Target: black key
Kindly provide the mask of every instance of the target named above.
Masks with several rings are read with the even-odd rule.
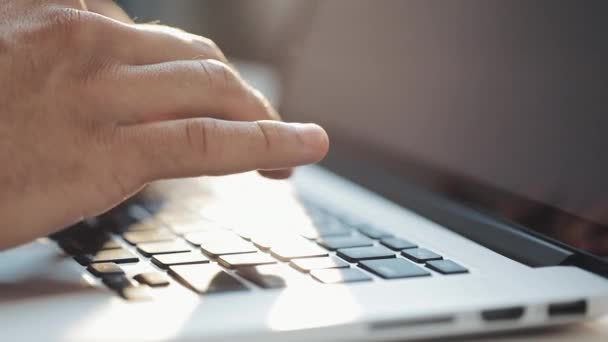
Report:
[[[242,267],[262,265],[269,264],[273,264],[277,262],[276,260],[267,254],[256,252],[257,253],[236,254],[219,256],[218,260],[219,264],[227,268],[238,268]]]
[[[427,249],[421,248],[416,248],[412,249],[407,249],[402,251],[402,255],[414,261],[419,263],[423,263],[432,260],[438,260],[442,259],[442,256],[435,253]]]
[[[247,290],[247,287],[231,275],[226,272],[220,267],[214,264],[198,264],[196,265],[189,265],[171,266],[169,269],[169,274],[174,277],[183,284],[198,293],[203,294],[224,292],[231,291]]]
[[[111,289],[117,291],[124,299],[129,300],[148,300],[152,298],[148,290],[149,290],[148,286],[143,286],[139,285],[135,282],[124,275],[112,275],[110,276],[106,276],[102,278],[103,283]]]
[[[177,265],[185,265],[192,264],[209,263],[209,259],[199,251],[194,251],[190,252],[156,255],[153,256],[152,261],[153,263],[161,268],[166,269],[170,266]]]
[[[300,282],[304,282],[308,280],[304,275],[284,265],[263,265],[261,266],[247,267],[239,268],[237,274],[263,288],[280,288]]]
[[[352,235],[354,236],[342,237],[334,237],[324,238],[319,241],[320,245],[329,250],[335,250],[345,248],[358,247],[373,246],[373,241],[366,237],[358,235]]]
[[[383,259],[379,260],[373,260],[363,261],[360,263],[360,267],[381,277],[386,279],[409,278],[414,277],[429,276],[430,272],[404,259]]]
[[[222,230],[214,230],[210,231],[206,231],[186,233],[184,237],[188,242],[194,245],[199,246],[205,243],[217,241],[237,240],[243,240],[238,236],[230,231]]]
[[[146,221],[140,222],[136,222],[125,226],[124,229],[121,229],[120,232],[131,232],[148,231],[161,230],[165,230],[165,228],[162,224],[151,219]]]
[[[83,221],[78,224],[66,229],[61,232],[54,235],[62,248],[71,254],[86,254],[91,252],[100,250],[103,245],[111,241],[113,242],[110,234],[96,227],[95,223],[89,220],[90,221]],[[108,247],[112,247],[110,244]]]
[[[364,260],[380,259],[387,258],[395,258],[395,253],[389,249],[385,247],[381,246],[373,246],[371,247],[367,247],[347,248],[338,250],[337,255],[342,258],[348,261],[352,262],[356,262]]]
[[[112,275],[124,275],[124,271],[115,263],[95,263],[88,266],[87,270],[97,277],[100,277]]]
[[[140,231],[128,232],[123,235],[124,239],[131,244],[135,245],[140,243],[155,242],[167,241],[174,240],[176,236],[171,232],[167,230],[153,230],[149,231]]]
[[[275,257],[283,261],[288,261],[292,259],[298,258],[319,257],[328,255],[328,252],[317,245],[302,238],[301,238],[290,241],[285,241],[285,243],[280,245],[274,246],[271,249],[271,254]]]
[[[248,230],[244,229],[233,229],[232,231],[239,236],[244,239],[248,241],[251,241],[252,236],[252,232]]]
[[[124,274],[122,275],[110,275],[103,277],[102,278],[103,283],[108,287],[111,289],[116,290],[120,290],[127,287],[133,287],[137,286],[137,283],[130,279],[125,275]]]
[[[415,248],[418,246],[414,244],[407,240],[395,237],[390,237],[388,238],[384,238],[379,242],[385,246],[389,247],[389,248],[394,250],[399,251],[404,249]]]
[[[91,228],[87,221],[82,221],[75,224],[57,232],[50,235],[49,237],[54,240],[60,242],[67,239],[71,239],[75,236],[81,234],[81,232],[85,232],[91,231]]]
[[[342,229],[333,229],[329,230],[322,228],[317,227],[315,228],[308,228],[299,233],[300,235],[310,240],[314,240],[327,237],[348,236],[352,234],[352,230],[346,228]]]
[[[160,242],[142,243],[137,245],[137,250],[145,256],[148,257],[159,254],[166,254],[173,253],[188,252],[192,250],[190,245],[180,240],[176,240],[172,241]]]
[[[139,223],[148,222],[148,221],[153,222],[152,216],[147,210],[140,206],[135,204],[124,204],[113,209],[109,212],[99,217],[99,225],[105,229],[120,233],[130,230],[132,225]]]
[[[235,254],[250,253],[257,252],[256,247],[252,244],[235,235],[231,236],[233,237],[228,237],[220,239],[206,241],[201,243],[200,247],[203,252],[212,257],[217,257],[223,255]]]
[[[276,234],[270,233],[265,233],[263,234],[252,234],[251,241],[260,249],[264,250],[268,250],[275,246],[279,246],[288,243],[292,243],[292,241],[302,241],[302,237],[298,235],[280,233]]]
[[[167,287],[170,283],[168,278],[165,274],[157,272],[147,272],[143,273],[140,273],[133,278],[139,282],[139,283],[147,285],[151,287]]]
[[[102,250],[117,249],[121,248],[120,244],[114,240],[108,237],[106,241],[102,239],[94,241],[84,241],[73,239],[68,239],[60,242],[60,246],[63,248],[66,253],[74,255],[83,254],[94,254]]]
[[[183,207],[170,206],[172,207],[167,207],[160,211],[155,214],[155,218],[160,221],[169,226],[172,226],[181,222],[190,221],[190,222],[195,221],[202,220],[203,218],[201,214],[188,209]]]
[[[358,218],[348,215],[341,215],[339,218],[343,223],[351,227],[361,227],[365,226],[365,223],[363,221]]]
[[[148,286],[141,285],[137,286],[131,286],[122,288],[117,291],[124,299],[131,301],[141,301],[150,300],[153,298],[149,290]]]
[[[427,262],[426,266],[431,269],[440,273],[448,275],[453,274],[457,274],[468,273],[468,270],[464,267],[451,260],[436,260]]]
[[[318,239],[323,237],[340,236],[347,236],[352,234],[353,229],[345,225],[340,221],[336,219],[331,219],[316,223],[315,224],[305,228],[300,234],[304,237],[308,239]]]
[[[114,249],[108,250],[101,251],[95,254],[89,254],[76,256],[75,259],[81,264],[86,266],[92,263],[104,263],[108,262],[119,263],[129,263],[138,262],[139,258],[128,251],[124,249]]]
[[[333,257],[319,257],[311,258],[295,259],[291,260],[290,265],[296,269],[302,272],[306,273],[316,269],[324,269],[343,268],[347,268],[351,266],[344,261],[338,258],[331,256]]]
[[[217,223],[206,219],[202,219],[192,220],[177,221],[172,223],[169,228],[175,233],[180,235],[197,232],[223,231],[227,230]]]
[[[370,276],[366,274],[362,271],[354,268],[347,268],[343,269],[327,269],[313,270],[310,272],[313,277],[314,278],[323,283],[330,284],[369,281],[373,280]]]
[[[387,232],[383,231],[379,229],[368,226],[363,226],[358,228],[359,232],[373,239],[379,239],[386,238],[394,236],[393,235]]]

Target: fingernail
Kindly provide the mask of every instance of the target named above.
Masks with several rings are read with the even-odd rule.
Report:
[[[298,135],[302,143],[310,148],[314,151],[324,155],[327,153],[329,143],[329,139],[327,134],[323,128],[315,124],[297,124]]]

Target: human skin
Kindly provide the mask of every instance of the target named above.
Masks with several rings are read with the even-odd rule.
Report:
[[[156,25],[136,25],[112,3],[101,0],[84,1],[72,0],[0,0],[0,249],[9,248],[52,233],[84,218],[101,214],[134,194],[148,183],[159,179],[221,175],[256,170],[272,179],[288,177],[292,167],[319,161],[327,153],[329,142],[325,131],[317,125],[279,122],[277,113],[260,93],[248,85],[228,63],[223,53],[211,40],[175,29]]]

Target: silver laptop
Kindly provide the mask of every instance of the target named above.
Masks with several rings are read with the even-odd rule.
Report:
[[[292,36],[290,53],[282,57],[283,107],[289,119],[321,121],[329,130],[333,141],[331,154],[324,165],[301,168],[290,182],[265,180],[254,174],[160,182],[103,216],[87,220],[49,237],[0,253],[0,339],[8,341],[130,341],[186,340],[222,341],[403,340],[491,332],[561,324],[591,319],[608,312],[608,163],[605,152],[607,127],[605,2],[540,2],[384,1],[329,1],[316,3],[305,28]]]

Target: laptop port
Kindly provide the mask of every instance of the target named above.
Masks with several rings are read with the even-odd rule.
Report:
[[[576,315],[585,315],[587,311],[587,304],[586,300],[578,300],[578,301],[558,303],[554,303],[549,305],[548,309],[548,313],[550,317],[554,317]]]
[[[524,307],[509,307],[507,308],[494,309],[486,310],[482,311],[481,315],[484,321],[489,321],[517,320],[521,318],[524,313]]]

